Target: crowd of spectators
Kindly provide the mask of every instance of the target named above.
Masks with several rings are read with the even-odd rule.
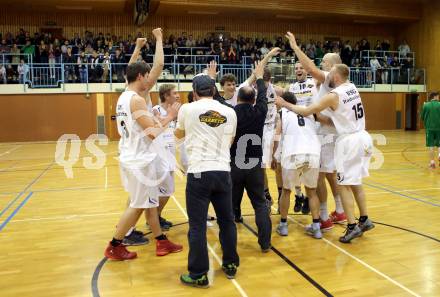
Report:
[[[87,30],[82,37],[77,33],[71,38],[66,38],[46,33],[42,34],[38,33],[31,34],[22,29],[15,36],[11,33],[0,34],[0,83],[16,81],[21,82],[28,77],[29,63],[39,63],[41,67],[49,68],[48,79],[55,79],[60,77],[59,72],[63,71],[65,81],[72,82],[105,82],[111,79],[120,82],[124,81],[125,62],[127,63],[135,47],[135,41],[137,37],[144,37],[141,32],[125,37],[101,33],[95,34]],[[253,38],[238,36],[236,38],[220,34],[209,34],[202,38],[197,38],[183,31],[179,36],[171,35],[166,38],[164,43],[165,63],[170,64],[174,62],[182,64],[183,72],[193,73],[192,63],[204,64],[217,55],[219,64],[250,64],[262,57],[274,46],[281,48],[281,54],[273,62],[290,63],[295,57],[286,39],[281,37],[273,39],[263,38]],[[319,41],[312,40],[306,41],[298,39],[298,43],[306,54],[318,64],[324,55],[330,52],[339,53],[344,63],[351,67],[370,67],[379,72],[380,80],[385,81],[384,73],[388,73],[387,68],[406,69],[413,67],[413,58],[409,46],[405,40],[398,48],[394,56],[385,52],[392,50],[389,40],[377,41],[375,46],[371,47],[367,39],[356,42],[335,40]],[[149,39],[142,51],[142,58],[149,63],[153,61],[154,47],[154,40]],[[64,63],[64,69],[60,70],[55,66],[60,63]],[[373,50],[368,57],[362,51]]]

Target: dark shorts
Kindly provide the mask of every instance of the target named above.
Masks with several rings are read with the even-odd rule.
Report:
[[[428,130],[426,130],[426,146],[429,147],[440,147],[440,131]]]

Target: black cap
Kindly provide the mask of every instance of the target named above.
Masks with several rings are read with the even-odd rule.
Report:
[[[209,90],[215,87],[215,81],[210,77],[206,74],[197,74],[193,79],[192,85],[194,92],[198,93],[201,91],[205,90]]]

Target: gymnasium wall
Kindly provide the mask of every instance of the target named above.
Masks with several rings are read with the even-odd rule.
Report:
[[[423,8],[423,15],[420,21],[409,25],[403,28],[399,34],[399,39],[407,38],[412,50],[416,52],[416,60],[418,65],[426,69],[427,73],[427,90],[440,90],[440,57],[439,53],[440,47],[440,1],[428,1]]]
[[[53,95],[43,94],[41,95],[16,95],[0,96],[0,102],[2,107],[0,110],[1,125],[0,134],[0,142],[31,141],[48,141],[57,140],[62,134],[76,134],[82,139],[86,138],[90,135],[96,133],[97,129],[96,95],[91,95],[88,100],[83,94],[59,94]]]
[[[127,14],[119,14],[97,15],[86,13],[75,14],[71,13],[42,13],[34,14],[6,13],[0,12],[1,16],[0,21],[0,32],[11,32],[15,34],[21,27],[32,33],[37,32],[49,21],[56,23],[56,27],[63,27],[65,37],[72,37],[74,33],[84,34],[86,29],[96,33],[100,32],[113,34],[125,37],[138,31],[151,36],[151,30],[156,27],[162,27],[167,35],[185,32],[191,33],[196,37],[204,37],[207,32],[215,32],[217,27],[223,27],[225,32],[229,32],[235,37],[239,35],[253,37],[270,37],[282,36],[289,30],[296,32],[302,40],[322,40],[326,37],[340,37],[344,40],[356,41],[366,37],[374,47],[376,40],[389,39],[393,47],[395,43],[396,25],[363,24],[343,23],[319,23],[303,20],[261,19],[249,16],[240,18],[234,17],[206,16],[151,16],[142,27],[133,26],[132,16]]]
[[[0,116],[2,120],[0,134],[0,142],[31,141],[54,141],[64,134],[76,134],[82,139],[86,139],[89,135],[97,133],[97,115],[104,115],[105,132],[110,139],[114,140],[119,139],[114,120],[110,117],[115,114],[115,108],[119,93],[107,93],[105,94],[92,94],[88,99],[82,94],[32,95],[16,95],[0,96],[0,101],[3,107],[0,111]],[[361,93],[365,110],[368,130],[390,130],[397,129],[396,114],[399,110],[404,115],[405,93]],[[151,95],[153,104],[158,104],[158,93],[152,91]],[[181,94],[181,102],[187,102],[187,92]],[[404,126],[404,118],[402,118],[401,127]],[[422,95],[421,105],[425,97]]]

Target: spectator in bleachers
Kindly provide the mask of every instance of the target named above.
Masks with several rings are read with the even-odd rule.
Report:
[[[104,56],[101,61],[103,70],[102,80],[103,84],[105,82],[107,82],[109,76],[110,64],[110,56],[109,52],[105,52]]]
[[[72,53],[72,49],[70,47],[66,47],[67,49],[66,53],[62,55],[62,61],[64,64],[64,80],[69,82],[70,83],[74,82],[76,80],[75,75],[75,68],[74,64],[77,62],[74,57]]]
[[[342,62],[348,66],[351,66],[351,62],[353,57],[352,56],[352,50],[349,39],[347,40],[344,45],[344,47],[341,52],[341,58]]]
[[[398,49],[400,57],[407,57],[407,56],[411,51],[409,45],[407,43],[406,39],[404,39],[401,45],[399,45]]]
[[[8,55],[11,51],[10,45],[9,47],[7,44],[6,39],[2,39],[2,41],[0,47],[0,54],[7,54],[5,55],[4,56],[4,63],[9,63],[11,61],[11,57]]]
[[[117,81],[121,83],[125,81],[124,76],[124,69],[126,68],[124,64],[125,63],[126,63],[125,57],[122,52],[121,49],[117,48],[115,52],[115,55],[113,56],[112,63],[116,63],[114,65],[114,73],[116,73]]]
[[[17,69],[18,65],[20,62],[20,49],[18,48],[16,43],[14,43],[11,49],[12,58],[11,61],[12,65],[13,63],[13,68],[16,69]]]
[[[193,41],[193,36],[191,35],[189,35],[188,40],[186,42],[185,46],[188,47],[195,47],[196,45],[196,43],[194,39]]]
[[[229,48],[227,58],[228,56],[228,63],[231,64],[237,64],[238,60],[237,54],[235,48],[231,45]]]
[[[40,46],[38,48],[39,58],[39,62],[43,64],[48,64],[48,50],[46,45],[43,40],[40,41]]]
[[[375,53],[373,57],[370,61],[370,65],[372,73],[375,73],[376,77],[376,81],[374,82],[378,83],[380,79],[381,75],[381,71],[382,67],[377,58],[376,54]]]
[[[50,77],[51,79],[55,79],[56,73],[55,67],[56,61],[56,55],[55,50],[52,43],[49,46],[48,54],[48,58]]]
[[[400,64],[397,55],[394,55],[391,62],[389,64],[392,69],[391,71],[392,73],[392,82],[393,84],[398,82],[400,69]]]
[[[20,62],[20,63],[17,70],[19,75],[19,82],[22,84],[28,81],[28,77],[29,67],[25,62],[23,58]]]
[[[79,74],[80,82],[82,83],[86,83],[88,78],[87,77],[87,69],[88,59],[85,54],[84,52],[80,52],[80,53],[77,59],[78,70]]]
[[[390,51],[391,46],[389,40],[386,39],[382,42],[381,47],[383,51]]]
[[[380,40],[377,40],[376,43],[374,50],[376,51],[376,55],[377,53],[380,57],[381,55],[382,48]]]
[[[6,69],[3,63],[2,65],[1,63],[0,68],[0,82],[3,84],[7,84],[7,74]]]

